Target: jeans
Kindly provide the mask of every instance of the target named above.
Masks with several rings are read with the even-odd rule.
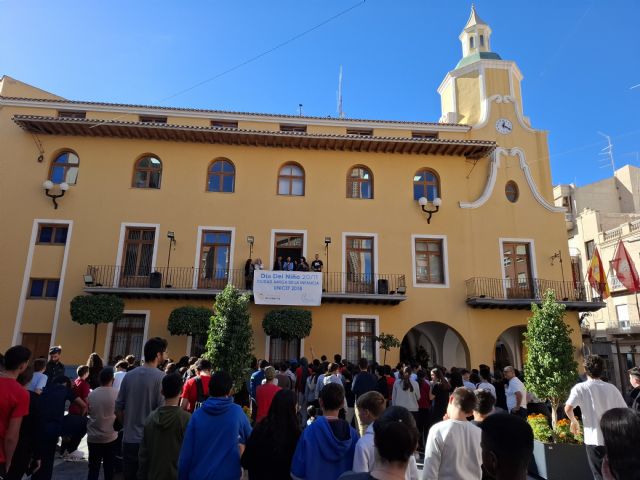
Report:
[[[122,442],[123,462],[124,480],[137,480],[138,462],[138,458],[140,443],[128,443]]]
[[[103,463],[104,473],[104,480],[112,480],[114,475],[114,466],[117,444],[117,440],[107,443],[96,443],[88,442],[89,456],[89,470],[87,480],[98,480],[99,476],[101,463]]]
[[[585,445],[589,465],[593,475],[594,480],[602,480],[602,472],[601,474],[602,465],[605,453],[605,446]]]

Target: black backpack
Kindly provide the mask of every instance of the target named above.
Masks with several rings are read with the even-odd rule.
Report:
[[[194,411],[198,409],[202,406],[202,402],[203,404],[209,396],[205,395],[201,377],[197,376],[195,380],[196,387],[197,391],[197,397],[195,405]]]

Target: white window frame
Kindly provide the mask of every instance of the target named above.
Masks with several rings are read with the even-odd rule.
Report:
[[[432,235],[412,234],[411,239],[412,266],[413,282],[413,288],[449,288],[449,279],[448,256],[447,235]],[[420,283],[417,281],[416,258],[416,241],[421,239],[434,239],[442,241],[442,263],[444,283]]]
[[[347,319],[372,319],[375,321],[374,334],[376,337],[380,335],[379,324],[379,315],[348,314],[342,314],[342,341],[341,350],[342,358],[346,358],[346,323]],[[379,363],[379,356],[380,354],[378,346],[378,342],[374,341],[375,361]]]
[[[152,258],[151,272],[156,269],[157,261],[159,236],[160,228],[160,224],[141,223],[133,222],[122,222],[121,225],[115,265],[116,271],[122,261],[124,241],[127,227],[155,228],[154,241],[154,248]],[[119,285],[119,281],[121,276],[119,271],[114,277],[112,286],[116,289]]]
[[[233,283],[234,262],[235,248],[235,239],[236,231],[235,227],[223,226],[204,226],[198,225],[197,238],[194,265],[194,274],[192,286],[193,290],[198,288],[198,270],[200,267],[200,256],[203,232],[208,231],[230,232],[231,234],[229,260],[229,275],[228,282]],[[189,344],[187,348],[191,348]]]
[[[274,257],[275,251],[275,238],[276,234],[286,234],[290,233],[295,234],[303,234],[303,251],[302,256],[307,257],[307,248],[308,234],[306,229],[303,230],[299,229],[281,229],[271,229],[270,246],[270,252],[269,256],[270,260],[267,270],[271,270],[273,267],[275,259]]]
[[[616,316],[619,328],[626,330],[629,330],[631,326],[630,314],[629,309],[629,304],[617,304],[615,306]],[[619,308],[623,306],[626,311],[626,319],[621,319],[620,311]]]
[[[138,315],[145,315],[145,321],[142,345],[142,350],[139,359],[144,361],[144,345],[148,339],[148,331],[150,322],[150,318],[151,310],[125,310],[123,311],[123,315],[129,315],[127,314]],[[104,347],[104,352],[103,359],[107,362],[109,358],[109,354],[113,329],[113,322],[108,324]],[[134,351],[130,353],[135,355]]]
[[[34,253],[37,242],[38,233],[40,224],[44,224],[67,225],[68,229],[59,280],[59,287],[54,310],[54,315],[51,333],[51,344],[54,345],[56,337],[60,314],[61,302],[64,286],[67,268],[69,251],[72,235],[74,220],[44,219],[37,218],[33,220],[32,229],[28,252],[25,264],[23,279],[14,328],[12,338],[12,345],[20,344],[22,337],[21,331],[25,307],[30,281]]]
[[[341,267],[342,278],[341,281],[341,293],[346,293],[346,279],[347,275],[346,266],[346,237],[369,237],[373,238],[374,242],[373,257],[374,255],[374,287],[377,294],[377,285],[376,278],[379,274],[379,268],[378,253],[379,249],[378,240],[378,233],[352,232],[342,232],[342,244]]]
[[[502,284],[503,288],[504,298],[507,298],[506,275],[503,259],[504,257],[504,249],[503,244],[506,242],[529,243],[530,248],[531,275],[533,279],[538,279],[537,270],[537,266],[535,250],[535,244],[534,239],[528,238],[515,238],[499,237],[499,249],[500,255],[499,257],[501,277],[503,281]],[[537,293],[533,291],[534,285],[532,285],[532,294]]]

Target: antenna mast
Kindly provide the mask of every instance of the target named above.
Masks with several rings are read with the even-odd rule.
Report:
[[[340,65],[338,84],[337,101],[337,110],[339,118],[343,118],[344,116],[343,106],[342,89],[342,82],[343,76],[342,65]]]
[[[610,136],[601,132],[597,132],[607,140],[607,145],[601,151],[599,155],[605,157],[601,162],[605,162],[610,165],[605,164],[600,167],[603,168],[609,166],[611,167],[614,175],[615,175],[615,165],[613,151],[613,145]]]

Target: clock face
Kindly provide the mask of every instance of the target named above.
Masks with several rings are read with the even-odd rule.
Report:
[[[513,126],[510,120],[503,118],[502,118],[498,120],[497,121],[495,126],[497,131],[498,132],[502,134],[508,134],[512,132],[513,128]]]

